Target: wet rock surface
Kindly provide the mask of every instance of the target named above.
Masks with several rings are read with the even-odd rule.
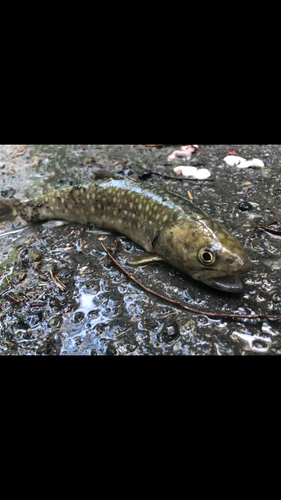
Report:
[[[100,240],[109,248],[114,249],[116,236],[89,226],[63,221],[54,221],[32,225],[16,219],[0,222],[0,354],[17,355],[236,355],[281,354],[281,320],[231,319],[214,319],[184,311],[145,292],[126,278],[114,265],[108,266],[108,259],[100,244]],[[185,164],[208,168],[212,176],[205,181],[170,179],[175,176],[173,168],[184,163],[181,157],[169,163],[166,158],[182,145],[156,147],[102,145],[48,146],[0,146],[0,184],[1,198],[8,200],[15,198],[33,198],[50,190],[91,181],[94,171],[102,169],[123,174],[156,186],[162,186],[188,198],[192,195],[194,203],[218,220],[243,244],[253,264],[252,271],[243,277],[245,292],[240,295],[221,292],[195,281],[162,262],[137,267],[128,265],[127,258],[136,253],[141,255],[142,250],[125,237],[121,237],[116,256],[120,263],[145,285],[162,294],[195,308],[213,312],[240,313],[262,312],[269,314],[281,314],[281,237],[279,232],[260,231],[252,238],[259,225],[267,227],[274,221],[281,221],[281,189],[280,185],[281,147],[276,145],[202,145]],[[241,169],[226,164],[223,159],[229,149],[236,149],[245,160],[257,158],[264,162],[265,167]]]

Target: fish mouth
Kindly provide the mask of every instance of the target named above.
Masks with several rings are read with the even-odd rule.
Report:
[[[238,276],[224,276],[226,277],[211,278],[204,280],[204,283],[212,287],[223,291],[235,293],[243,293],[244,289],[243,283],[242,282],[239,278]]]

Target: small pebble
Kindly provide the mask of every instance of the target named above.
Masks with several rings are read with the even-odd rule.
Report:
[[[26,254],[25,258],[28,258],[34,261],[36,261],[40,259],[40,255],[34,252],[32,252],[27,254]]]
[[[238,207],[240,210],[245,211],[250,210],[252,209],[252,205],[248,202],[241,202]]]
[[[138,175],[138,179],[140,180],[149,178],[150,176],[151,178],[151,171],[147,171],[145,170],[140,174]]]

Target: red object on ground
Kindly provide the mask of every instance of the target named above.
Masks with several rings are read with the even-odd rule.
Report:
[[[240,154],[238,150],[232,149],[228,150],[226,157],[227,156],[229,156],[238,154],[238,155]]]

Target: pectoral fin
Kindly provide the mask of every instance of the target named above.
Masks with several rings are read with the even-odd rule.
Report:
[[[139,256],[133,256],[128,259],[127,262],[130,265],[140,265],[149,263],[157,261],[164,261],[163,258],[157,255],[152,255],[146,254],[141,257]]]

